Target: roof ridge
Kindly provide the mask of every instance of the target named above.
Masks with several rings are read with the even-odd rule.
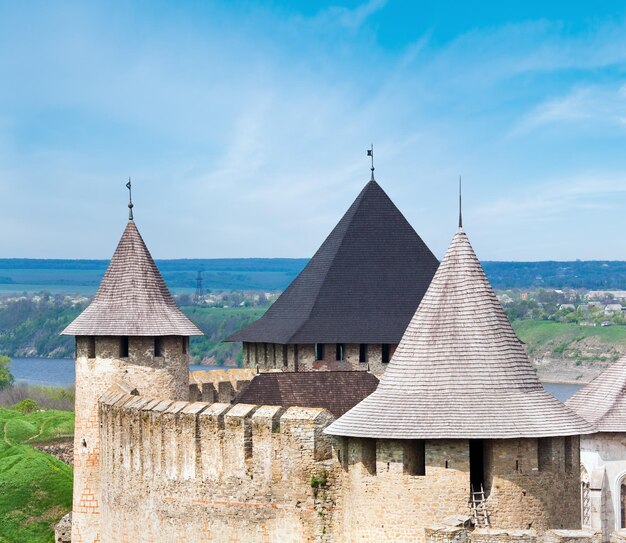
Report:
[[[333,252],[333,257],[330,262],[323,275],[323,280],[318,283],[317,294],[321,291],[326,284],[330,272],[336,264],[334,257],[339,253],[345,242],[347,234],[354,218],[364,199],[366,192],[374,185],[382,190],[375,180],[371,179],[366,184],[357,197],[353,202],[342,218],[341,221],[350,214],[340,242]],[[288,341],[291,341],[303,327],[307,325],[315,308],[319,303],[319,299],[316,297],[313,304],[309,308],[308,314],[299,327],[294,330]],[[328,237],[332,234],[332,230]]]

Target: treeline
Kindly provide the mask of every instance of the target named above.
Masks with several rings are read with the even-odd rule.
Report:
[[[74,338],[60,335],[61,331],[86,307],[87,301],[76,302],[75,298],[43,293],[35,296],[0,300],[0,354],[12,357],[29,357],[72,358],[74,354]],[[223,299],[237,301],[242,300],[243,307],[212,307],[182,306],[182,310],[206,335],[191,338],[190,346],[194,364],[206,361],[221,365],[236,364],[240,359],[240,343],[222,343],[222,340],[261,316],[267,308],[269,302],[259,305],[264,299],[248,301],[242,294],[226,293]],[[187,304],[190,298],[183,296],[180,301]],[[247,303],[257,306],[247,307]]]
[[[198,271],[202,271],[203,286],[206,290],[217,291],[231,290],[242,291],[251,290],[273,292],[284,290],[307,263],[309,259],[295,259],[234,258],[230,259],[195,259],[157,260],[156,263],[169,287],[178,293],[185,292],[193,294],[196,287]],[[484,261],[483,265],[486,273],[493,286],[498,289],[542,287],[547,288],[583,288],[592,290],[605,289],[626,290],[626,261],[516,262]],[[107,260],[53,260],[31,259],[0,259],[0,285],[10,285],[14,292],[44,290],[55,292],[95,292],[108,264]]]
[[[626,261],[584,261],[562,262],[551,261],[537,262],[505,262],[487,261],[482,263],[485,271],[493,287],[498,289],[529,288],[537,287],[559,289],[567,288],[595,290],[626,290]]]
[[[190,341],[191,355],[196,363],[202,362],[221,365],[241,365],[241,343],[222,342],[225,338],[257,319],[266,311],[267,307],[248,307],[226,308],[188,306],[181,309],[206,335],[192,337]]]
[[[60,295],[54,296],[45,293],[41,295],[29,298],[23,297],[13,300],[3,300],[0,309],[0,353],[12,357],[33,357],[72,358],[74,353],[74,339],[66,336],[60,336],[61,331],[85,308],[85,303],[73,304]]]

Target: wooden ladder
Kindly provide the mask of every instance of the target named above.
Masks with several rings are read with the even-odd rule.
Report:
[[[479,491],[474,491],[473,485],[471,488],[471,499],[470,504],[473,520],[475,527],[480,527],[489,528],[490,524],[486,501],[485,493],[482,484]]]

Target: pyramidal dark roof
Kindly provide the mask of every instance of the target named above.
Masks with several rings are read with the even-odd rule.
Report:
[[[201,331],[179,310],[149,252],[133,220],[130,220],[127,225],[92,303],[61,333],[64,335],[85,336],[159,336],[174,335],[183,336],[202,335]]]
[[[229,337],[228,341],[286,343],[398,343],[440,263],[375,180],[368,183],[304,269],[260,319]]]
[[[566,405],[595,426],[597,432],[626,432],[626,357],[623,357],[605,370],[597,377],[574,394],[571,398],[567,400]]]
[[[575,435],[593,432],[590,425],[543,389],[536,376],[524,349],[514,332],[486,277],[465,233],[459,231],[454,238],[428,290],[407,329],[375,392],[329,426],[327,432],[334,435],[390,439],[475,438],[489,439]]]

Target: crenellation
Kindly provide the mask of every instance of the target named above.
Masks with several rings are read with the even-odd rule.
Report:
[[[280,480],[280,472],[278,464],[274,460],[280,450],[280,419],[286,409],[279,406],[259,406],[252,415],[251,421],[252,439],[253,443],[252,454],[253,478],[260,484],[268,487],[274,482]]]
[[[224,477],[234,477],[242,479],[251,478],[253,472],[252,465],[253,447],[251,418],[258,407],[254,405],[242,404],[235,404],[224,416],[224,439],[223,450],[224,457],[228,459],[228,464],[232,469],[224,473]]]

